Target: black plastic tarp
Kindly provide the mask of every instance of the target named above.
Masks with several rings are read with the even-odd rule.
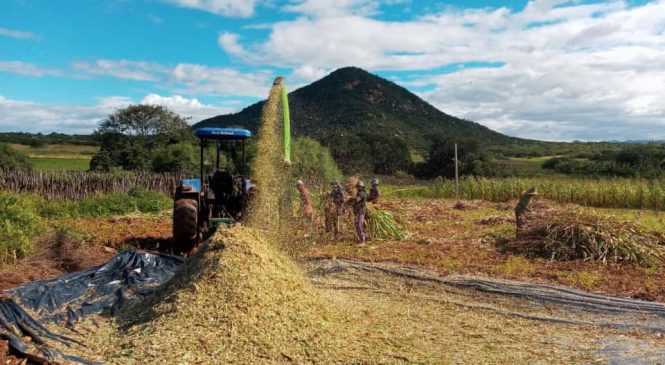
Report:
[[[46,322],[53,322],[73,329],[77,320],[92,314],[114,315],[128,299],[140,298],[152,295],[160,286],[168,281],[183,262],[183,257],[149,253],[140,253],[134,250],[127,250],[115,256],[106,264],[87,270],[73,273],[52,279],[28,283],[13,289],[4,291],[0,303],[0,338],[6,339],[13,350],[37,362],[47,361],[51,362],[64,360],[91,363],[84,360],[64,355],[59,351],[46,346],[45,339],[57,341],[67,346],[77,342],[72,339],[54,333],[42,325]],[[36,313],[35,318],[26,312],[26,308]],[[31,338],[31,342],[22,341],[23,336]]]

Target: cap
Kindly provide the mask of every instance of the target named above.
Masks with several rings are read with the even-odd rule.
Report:
[[[296,182],[296,186],[299,186],[304,184],[302,180],[297,180]]]
[[[533,196],[538,195],[537,189],[534,187],[531,188],[525,192],[525,195],[529,195]]]
[[[379,185],[379,180],[377,178],[373,178],[372,180],[371,178],[371,185]]]

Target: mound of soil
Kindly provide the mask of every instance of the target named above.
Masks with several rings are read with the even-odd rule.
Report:
[[[12,288],[24,283],[58,276],[90,268],[107,262],[115,252],[106,251],[99,247],[89,247],[80,241],[58,233],[50,233],[39,238],[36,243],[37,254],[33,255],[9,265],[4,266],[0,272],[0,290]]]

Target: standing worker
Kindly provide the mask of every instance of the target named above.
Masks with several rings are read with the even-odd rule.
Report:
[[[516,224],[516,236],[519,237],[523,229],[525,224],[524,219],[525,214],[531,211],[529,205],[533,197],[539,195],[535,187],[533,187],[528,190],[521,196],[517,205],[515,208]]]
[[[378,204],[379,202],[380,195],[378,187],[379,183],[379,181],[376,177],[371,180],[371,186],[369,194],[368,202],[375,204]]]
[[[331,183],[332,188],[330,194],[326,197],[325,210],[325,222],[326,232],[333,231],[335,239],[338,239],[339,229],[339,218],[342,214],[345,200],[341,184],[338,182]]]
[[[365,227],[366,203],[367,201],[365,189],[365,184],[363,181],[359,181],[356,186],[357,190],[356,197],[354,203],[354,212],[356,215],[356,219],[355,224],[359,242],[360,245],[364,245],[366,240]]]
[[[300,194],[301,202],[301,206],[303,210],[303,215],[306,220],[311,223],[313,220],[313,211],[311,194],[304,184],[303,180],[297,180],[296,187]]]

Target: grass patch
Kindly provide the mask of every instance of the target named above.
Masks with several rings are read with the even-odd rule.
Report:
[[[52,171],[73,170],[84,171],[89,169],[90,165],[90,158],[73,158],[51,157],[30,157],[30,161],[34,169],[40,171]]]
[[[563,275],[564,280],[570,285],[577,287],[580,287],[586,290],[592,290],[603,278],[602,276],[596,273],[584,270],[576,272],[570,272]]]
[[[132,213],[138,213],[157,214],[171,207],[172,203],[171,199],[165,195],[144,190],[134,190],[128,194],[118,193],[97,196],[84,199],[80,202],[77,210],[80,215],[84,217],[92,217],[107,216],[124,215]]]
[[[446,257],[442,259],[441,258],[440,265],[449,271],[454,271],[464,267],[464,263],[460,260],[452,257]]]
[[[504,275],[508,276],[512,276],[529,275],[535,271],[534,265],[527,259],[521,256],[512,256],[507,259],[505,263],[498,268]]]

